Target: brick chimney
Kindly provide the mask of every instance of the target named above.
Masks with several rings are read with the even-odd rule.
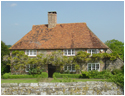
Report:
[[[55,11],[51,11],[53,12],[48,12],[48,28],[52,28],[56,26],[57,22],[57,12]]]

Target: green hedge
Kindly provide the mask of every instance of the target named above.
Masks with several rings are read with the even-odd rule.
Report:
[[[108,70],[106,70],[99,72],[96,70],[92,70],[94,71],[83,71],[80,77],[81,78],[89,78],[102,79],[107,79],[112,77],[110,76],[114,75]]]
[[[8,78],[12,79],[21,78],[37,78],[38,76],[42,76],[43,78],[47,78],[48,77],[48,73],[44,72],[41,73],[43,74],[37,75],[26,75],[28,74],[22,75],[11,75],[10,73],[6,73],[3,75],[3,79],[8,79]]]
[[[10,74],[11,76],[11,73],[6,73],[3,75],[3,79],[8,79],[9,77]]]
[[[80,74],[63,74],[55,72],[53,75],[53,79],[54,77],[59,78],[67,77],[70,78],[79,78],[80,76]]]

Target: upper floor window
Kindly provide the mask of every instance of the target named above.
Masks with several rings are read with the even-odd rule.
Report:
[[[37,54],[37,50],[25,50],[25,54],[29,56],[36,56]]]
[[[64,55],[67,56],[75,56],[75,49],[64,49],[63,52],[64,50]]]
[[[92,54],[95,54],[100,53],[99,50],[100,49],[87,49],[87,53],[90,53],[92,57]]]

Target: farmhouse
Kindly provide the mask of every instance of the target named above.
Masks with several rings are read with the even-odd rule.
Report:
[[[76,55],[78,51],[84,51],[91,54],[102,53],[106,52],[110,53],[111,51],[93,32],[89,29],[86,23],[73,23],[61,24],[57,24],[57,12],[53,11],[55,12],[48,12],[48,24],[42,25],[33,25],[31,31],[29,32],[12,46],[10,49],[11,55],[12,53],[12,51],[17,50],[24,51],[26,55],[27,55],[32,58],[37,56],[37,55],[41,53],[45,54],[49,54],[52,52],[59,50],[60,50],[64,53],[61,55],[70,56],[74,56]],[[91,62],[82,66],[81,67],[83,71],[94,70],[102,71],[103,69],[107,68],[112,69],[110,68],[118,67],[120,68],[123,64],[122,60],[119,59],[115,61],[119,62],[118,63],[107,61],[109,62]],[[45,66],[45,71],[48,72],[49,75],[53,75],[51,74],[56,71],[56,70],[55,66],[49,64]],[[65,66],[64,69],[65,70],[75,71],[75,69],[74,65],[70,65],[72,66]],[[11,66],[11,73],[15,72],[14,71],[14,70]],[[25,69],[24,72],[28,72],[28,68],[31,66],[29,65],[26,71]],[[104,66],[107,64],[109,66]],[[118,64],[119,66],[116,65]]]

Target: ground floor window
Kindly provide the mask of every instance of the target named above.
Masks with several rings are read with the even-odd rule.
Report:
[[[71,65],[65,65],[64,67],[64,71],[68,71],[69,70],[71,72],[75,72],[76,70],[75,69],[75,65],[73,64]]]
[[[30,72],[28,71],[32,68],[36,68],[36,65],[34,64],[27,64],[25,70],[26,72]]]
[[[100,71],[100,64],[98,63],[88,63],[88,71],[95,70],[96,70]]]

